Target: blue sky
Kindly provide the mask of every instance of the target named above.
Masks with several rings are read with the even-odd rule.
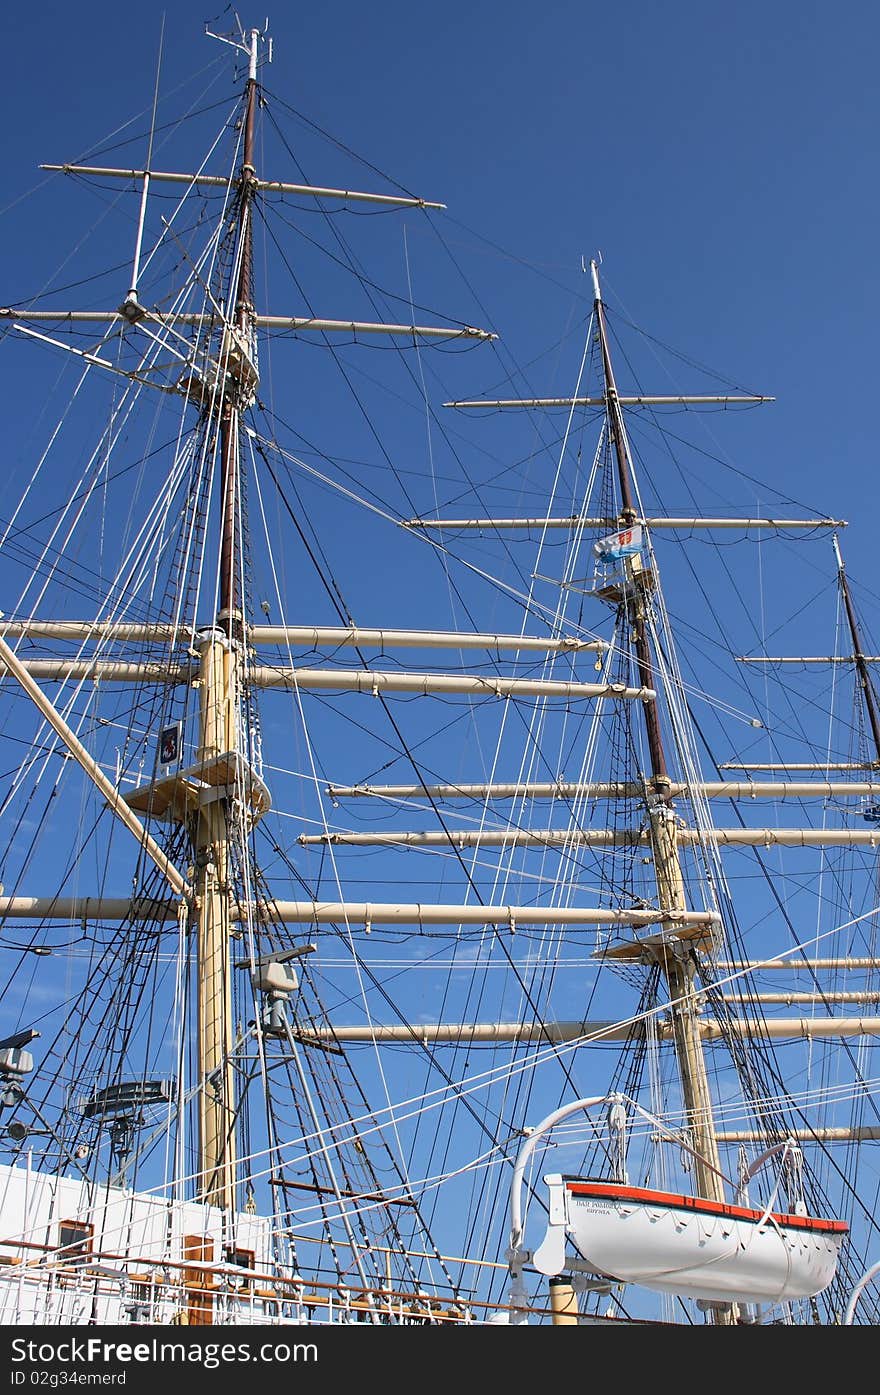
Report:
[[[859,0],[828,9],[816,3],[634,3],[630,5],[446,3],[440,8],[397,2],[364,6],[344,0],[331,6],[282,5],[269,17],[276,55],[266,85],[406,185],[449,204],[450,215],[534,269],[528,275],[513,261],[492,305],[505,341],[521,363],[554,339],[572,310],[572,293],[586,293],[580,259],[602,249],[607,296],[655,334],[778,400],[766,413],[766,456],[753,467],[783,479],[787,492],[856,521],[844,543],[852,570],[869,582],[872,537],[863,513],[874,488],[873,394],[878,297],[875,67],[880,11]],[[163,12],[161,3],[61,5],[36,2],[7,18],[7,58],[0,102],[8,137],[4,205],[38,182],[38,162],[75,156],[150,99]],[[212,44],[201,37],[207,8],[187,2],[168,8],[162,86],[168,92],[182,72],[212,60]],[[22,231],[37,252],[43,209],[25,202],[0,221],[9,298],[32,288],[19,263]]]

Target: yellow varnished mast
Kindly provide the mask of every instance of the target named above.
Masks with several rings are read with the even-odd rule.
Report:
[[[239,747],[238,721],[244,629],[238,563],[241,552],[239,492],[239,426],[242,406],[255,381],[251,276],[252,248],[251,208],[256,182],[253,161],[258,32],[255,28],[248,35],[249,71],[245,96],[243,160],[238,189],[238,250],[229,324],[225,328],[220,357],[220,442],[222,514],[219,574],[219,605],[215,626],[204,635],[200,649],[199,761],[206,764],[226,758],[232,767]],[[198,992],[199,1154],[199,1194],[202,1199],[230,1211],[235,1207],[236,1175],[235,1123],[236,1109],[232,1057],[233,1031],[230,952],[232,905],[228,800],[219,798],[200,807],[194,825],[196,937]]]

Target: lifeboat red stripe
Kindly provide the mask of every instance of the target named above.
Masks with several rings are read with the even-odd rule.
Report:
[[[764,1214],[763,1210],[715,1202],[703,1198],[627,1186],[620,1184],[564,1179],[567,1189],[574,1195],[585,1195],[643,1204],[652,1204],[750,1222],[759,1222]],[[770,1216],[776,1223],[792,1228],[841,1234],[847,1233],[850,1227],[844,1221],[771,1212]]]

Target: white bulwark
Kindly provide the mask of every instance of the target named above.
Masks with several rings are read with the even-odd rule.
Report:
[[[265,1218],[240,1212],[233,1217],[234,1235],[224,1225],[223,1212],[217,1207],[192,1201],[171,1201],[164,1197],[34,1170],[22,1165],[0,1165],[0,1325],[161,1324],[246,1324],[302,1321],[305,1315],[290,1286],[270,1270],[271,1223]]]

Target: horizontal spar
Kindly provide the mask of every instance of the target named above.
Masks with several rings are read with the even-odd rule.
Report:
[[[798,1142],[861,1142],[880,1141],[880,1126],[818,1126],[814,1128],[784,1128],[785,1139],[791,1138]],[[722,1130],[715,1133],[716,1141],[723,1143],[755,1142],[765,1144],[768,1136],[755,1130]]]
[[[312,835],[300,835],[297,841],[302,845],[330,843],[335,845],[368,846],[393,845],[407,847],[437,846],[478,847],[616,846],[651,845],[650,833],[645,830],[585,829],[576,828],[529,831],[517,829],[491,830],[408,831],[373,833],[338,832]],[[679,845],[699,844],[763,846],[880,846],[880,827],[867,830],[767,828],[733,828],[705,830],[679,829],[675,834]]]
[[[854,664],[857,660],[856,655],[844,656],[737,656],[737,662],[745,664],[768,664],[772,665],[791,664],[803,665],[814,664]],[[880,663],[880,656],[859,655],[858,659],[867,663]]]
[[[532,650],[546,652],[606,651],[610,646],[607,641],[583,639],[567,635],[554,638],[528,635],[483,634],[475,632],[404,630],[357,627],[258,625],[247,627],[248,641],[256,646],[269,645],[302,644],[311,647],[352,647],[362,645],[384,649],[402,647]],[[108,621],[48,621],[26,620],[0,623],[0,633],[12,638],[44,638],[76,641],[112,639],[122,641],[167,642],[190,646],[200,631],[162,623],[139,623]]]
[[[342,689],[377,695],[381,692],[450,693],[489,697],[523,696],[576,698],[604,698],[646,701],[657,696],[653,689],[629,687],[616,683],[584,683],[563,681],[463,675],[385,672],[275,668],[259,666],[250,669],[245,676],[246,681],[257,687],[296,687],[314,689]]]
[[[637,406],[668,405],[746,404],[757,404],[776,401],[774,397],[751,395],[637,395],[615,394],[616,401],[623,405]],[[606,396],[584,396],[568,398],[499,399],[493,400],[480,399],[443,402],[443,406],[449,408],[491,408],[496,409],[519,408],[569,408],[575,406],[588,406],[605,407]]]
[[[467,924],[498,925],[621,924],[636,927],[673,921],[677,924],[716,925],[721,922],[716,913],[708,911],[683,911],[648,908],[631,909],[584,907],[544,907],[431,903],[409,903],[301,902],[273,901],[272,909],[283,923],[334,924],[346,922],[368,925],[378,924],[449,925]]]
[[[880,989],[872,991],[835,990],[810,992],[806,991],[784,991],[753,993],[721,994],[722,1001],[738,1004],[753,1002],[764,1004],[773,1004],[856,1003],[880,1003]]]
[[[313,647],[328,646],[352,647],[362,645],[384,649],[409,647],[535,651],[542,652],[605,652],[612,646],[604,640],[588,640],[569,635],[550,637],[452,631],[405,630],[371,628],[256,626],[249,631],[254,644],[274,644],[296,643],[309,644]]]
[[[189,646],[193,642],[194,635],[192,630],[166,623],[138,623],[104,620],[42,621],[30,620],[0,622],[0,633],[8,638],[46,638],[80,642],[89,640],[100,641],[111,639],[120,641],[171,642]]]
[[[111,921],[121,923],[129,921],[177,921],[179,913],[179,902],[162,899],[119,897],[68,897],[0,896],[0,919],[52,920],[69,921]]]
[[[487,341],[498,339],[497,334],[471,326],[426,326],[364,322],[354,322],[304,317],[290,317],[270,315],[256,315],[253,322],[257,328],[277,329],[312,330],[330,333],[388,334],[401,337],[473,338]]]
[[[819,763],[745,763],[725,762],[718,769],[727,770],[760,771],[765,772],[776,771],[799,772],[823,772],[849,770],[858,771],[870,771],[880,769],[880,761],[866,762],[825,762]]]
[[[21,667],[33,677],[49,681],[90,680],[96,683],[163,683],[174,684],[192,682],[198,677],[198,668],[189,664],[173,664],[166,661],[152,662],[136,662],[70,658],[66,659],[28,659],[22,661]],[[0,676],[7,666],[0,657]]]
[[[588,517],[574,515],[563,517],[426,519],[418,518],[405,521],[404,526],[414,529],[432,530],[439,529],[462,530],[556,529],[597,528],[617,531],[621,526],[620,519],[615,517]],[[702,517],[642,517],[633,520],[633,524],[654,529],[688,530],[693,529],[795,529],[840,528],[848,526],[846,521],[826,518],[816,519],[789,519]]]
[[[375,797],[390,799],[428,798],[445,800],[468,799],[606,799],[610,800],[644,798],[647,792],[645,785],[625,782],[576,782],[560,781],[443,785],[421,785],[411,784],[389,785],[327,786],[327,794],[334,798]],[[841,796],[880,797],[880,783],[811,781],[795,782],[722,781],[691,784],[673,782],[668,788],[670,797],[688,797],[694,793],[710,798],[750,799],[758,797],[785,798],[825,798]]]
[[[718,925],[719,919],[715,912],[584,907],[521,907],[513,905],[478,905],[443,903],[415,903],[272,901],[255,906],[236,905],[231,908],[232,921],[248,919],[252,915],[256,921],[314,925],[352,923],[360,925],[514,925],[518,924],[547,925],[598,925],[619,924],[636,927],[673,921],[677,924]],[[168,921],[177,919],[179,902],[146,898],[0,896],[0,916],[16,919],[109,920],[147,919]]]
[[[632,700],[647,700],[657,696],[653,689],[632,688],[616,683],[595,684],[564,681],[420,673],[391,673],[362,670],[304,669],[255,665],[245,671],[244,682],[252,687],[353,691],[376,696],[384,692],[406,692],[424,694],[464,694],[487,697],[535,696],[570,699],[601,698]],[[161,682],[170,684],[194,682],[199,675],[196,666],[163,662],[147,663],[86,659],[24,660],[23,667],[33,676],[52,681],[78,679],[116,683]],[[4,666],[0,659],[0,674]]]
[[[238,181],[224,176],[132,169],[124,169],[66,164],[61,165],[43,164],[39,167],[47,171],[98,177],[143,180],[149,172],[150,182],[165,182],[189,185],[224,188],[234,187]],[[396,196],[273,181],[255,178],[252,183],[259,191],[322,198],[332,198],[354,201],[363,201],[395,206],[446,209],[445,204],[425,200],[412,196]]]
[[[841,969],[850,970],[880,970],[880,959],[847,957],[821,958],[806,960],[800,957],[789,956],[783,959],[776,958],[764,961],[720,960],[714,961],[714,968],[719,971],[764,971],[809,972]]]
[[[310,1028],[310,1034],[343,1042],[370,1042],[411,1044],[415,1042],[461,1044],[513,1042],[529,1043],[583,1041],[628,1041],[646,1032],[643,1022],[552,1021],[543,1023],[528,1022],[466,1023],[430,1023],[324,1027]],[[758,1022],[745,1019],[732,1019],[722,1024],[712,1021],[699,1021],[695,1027],[704,1041],[715,1042],[731,1036],[748,1037],[756,1033],[774,1038],[829,1038],[880,1035],[880,1017],[862,1018],[780,1019]],[[674,1024],[665,1020],[652,1025],[652,1035],[668,1040],[674,1038]]]
[[[256,328],[333,333],[386,334],[399,337],[438,338],[474,338],[480,340],[495,340],[498,336],[492,332],[466,325],[431,326],[334,320],[314,317],[267,315],[252,316],[252,323]],[[0,306],[0,318],[14,321],[99,324],[128,319],[121,311],[35,311]],[[229,326],[220,316],[193,312],[179,312],[159,313],[147,311],[138,319],[137,324],[178,327],[217,328]]]

